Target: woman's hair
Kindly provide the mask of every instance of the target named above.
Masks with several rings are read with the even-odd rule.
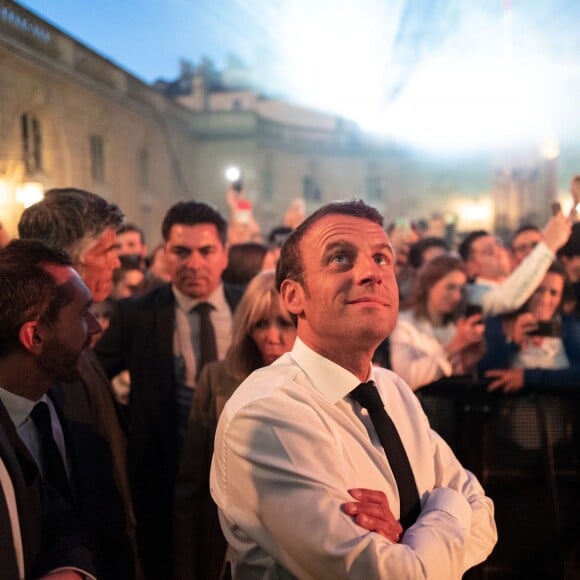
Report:
[[[454,256],[444,255],[436,258],[422,267],[419,271],[415,282],[411,304],[414,313],[417,318],[428,318],[427,307],[428,299],[430,291],[436,283],[448,274],[455,271],[459,271],[463,273],[467,276],[467,271],[464,262],[460,259]],[[454,318],[454,314],[450,314],[444,317],[444,322],[448,322]]]
[[[255,342],[250,334],[255,324],[261,319],[270,315],[271,306],[279,304],[279,294],[275,286],[275,271],[267,270],[256,275],[249,284],[234,314],[231,346],[226,357],[226,363],[229,374],[242,382],[251,372],[264,365],[262,356]]]

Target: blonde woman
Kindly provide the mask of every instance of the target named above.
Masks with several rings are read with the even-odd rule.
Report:
[[[239,385],[253,371],[272,362],[292,348],[296,335],[296,328],[289,314],[281,304],[279,295],[275,287],[275,272],[271,270],[258,274],[250,283],[234,315],[232,343],[225,359],[207,364],[200,374],[183,446],[176,488],[175,513],[175,561],[176,579],[183,580],[221,578],[225,563],[226,542],[222,534],[217,515],[217,509],[209,493],[209,472],[216,424],[225,403]]]

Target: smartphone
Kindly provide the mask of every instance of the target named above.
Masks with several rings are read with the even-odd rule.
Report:
[[[552,321],[540,321],[536,324],[538,325],[536,329],[528,333],[529,336],[552,337],[557,337],[561,336],[561,325],[559,321],[554,320]]]
[[[466,318],[477,314],[483,314],[482,306],[478,304],[468,303],[465,307],[464,315]]]
[[[243,184],[241,180],[242,179],[236,179],[232,184],[232,188],[238,192],[241,192],[243,188]]]

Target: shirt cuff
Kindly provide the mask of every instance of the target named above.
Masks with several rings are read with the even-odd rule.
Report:
[[[446,487],[436,488],[430,492],[422,510],[423,514],[430,511],[440,511],[446,513],[463,523],[466,529],[469,529],[471,525],[472,512],[470,504],[465,497],[455,490]]]

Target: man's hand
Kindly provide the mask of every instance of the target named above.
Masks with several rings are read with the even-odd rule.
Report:
[[[544,240],[547,246],[555,253],[566,243],[570,235],[572,226],[571,220],[563,215],[561,211],[550,219],[544,229]]]
[[[505,393],[515,392],[522,389],[524,385],[524,368],[512,368],[514,369],[496,370],[490,370],[485,373],[485,377],[495,379],[488,386],[487,390],[491,392],[497,389],[501,389]]]
[[[399,543],[403,529],[401,525],[394,517],[390,509],[387,498],[383,492],[361,488],[348,490],[350,494],[356,501],[342,504],[342,508],[345,513],[353,517],[356,524],[369,531],[375,532],[383,536],[394,543]]]

